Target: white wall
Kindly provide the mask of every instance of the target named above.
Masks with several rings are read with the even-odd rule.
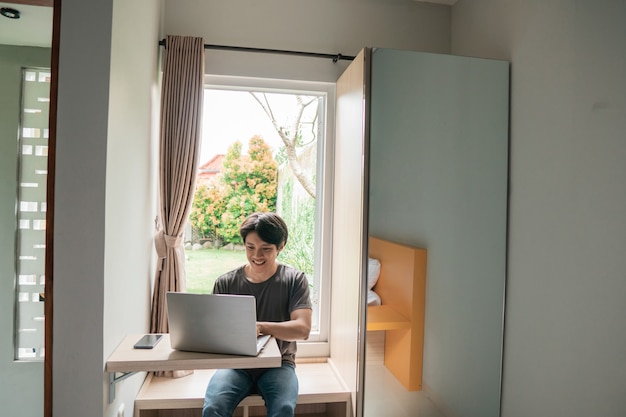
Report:
[[[503,377],[502,417],[552,416],[591,416],[616,417],[626,415],[626,215],[626,27],[626,3],[622,1],[461,0],[452,8],[452,53],[512,60],[511,107],[511,174],[509,256]]]
[[[58,416],[101,415],[103,396],[103,354],[104,254],[106,156],[107,137],[112,1],[63,0],[59,64],[54,230],[53,415]]]
[[[58,106],[56,195],[54,235],[54,293],[53,412],[55,416],[116,416],[119,403],[126,401],[127,416],[132,408],[132,400],[141,382],[141,376],[132,377],[119,385],[115,404],[109,406],[104,365],[111,352],[125,334],[147,331],[153,262],[151,244],[155,201],[154,158],[155,153],[152,128],[154,88],[157,77],[157,49],[160,3],[147,0],[119,1],[88,1],[62,0]]]
[[[113,13],[107,155],[106,186],[104,291],[104,362],[127,333],[149,332],[152,287],[156,262],[153,247],[154,219],[157,212],[158,178],[158,127],[159,113],[158,58],[160,49],[154,45],[159,38],[160,4],[152,0],[114,0]],[[119,405],[124,402],[127,416],[131,415],[135,396],[141,385],[145,374],[140,374],[120,383],[117,388],[116,401],[105,410],[104,416],[116,417]],[[139,23],[143,31],[135,30]]]
[[[323,0],[307,1],[273,0],[165,0],[165,34],[202,36],[207,44],[351,55],[355,56],[364,46],[385,47],[436,52],[448,52],[450,45],[450,8],[446,6],[414,2],[410,0]],[[331,60],[253,53],[230,52],[209,50],[206,55],[206,73],[335,82],[346,67],[349,61],[341,61],[335,64]]]

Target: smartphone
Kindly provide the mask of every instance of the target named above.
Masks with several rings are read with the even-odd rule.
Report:
[[[134,346],[135,349],[151,349],[155,347],[157,343],[161,340],[162,336],[161,334],[145,334]]]

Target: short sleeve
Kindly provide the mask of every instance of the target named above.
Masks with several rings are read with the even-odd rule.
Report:
[[[310,296],[309,284],[305,274],[299,271],[294,278],[294,283],[292,293],[290,297],[290,303],[289,308],[290,312],[300,309],[311,309],[312,307]]]

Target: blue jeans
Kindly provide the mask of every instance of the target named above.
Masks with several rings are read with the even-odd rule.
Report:
[[[257,393],[261,395],[265,402],[268,417],[293,417],[298,394],[298,383],[294,365],[290,363],[283,362],[281,367],[254,370],[226,369],[217,370],[207,386],[203,408],[203,417],[231,417],[238,404],[248,395]]]

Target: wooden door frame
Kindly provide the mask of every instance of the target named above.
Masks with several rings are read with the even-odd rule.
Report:
[[[53,389],[53,280],[53,253],[54,217],[54,196],[56,140],[58,82],[59,52],[60,34],[61,0],[54,0],[53,7],[53,19],[51,61],[51,73],[49,119],[49,127],[46,200],[47,204],[46,219],[45,285],[44,292],[45,305],[44,306],[45,326],[44,347],[45,345],[44,368],[44,417],[53,417],[53,403],[52,399]]]

